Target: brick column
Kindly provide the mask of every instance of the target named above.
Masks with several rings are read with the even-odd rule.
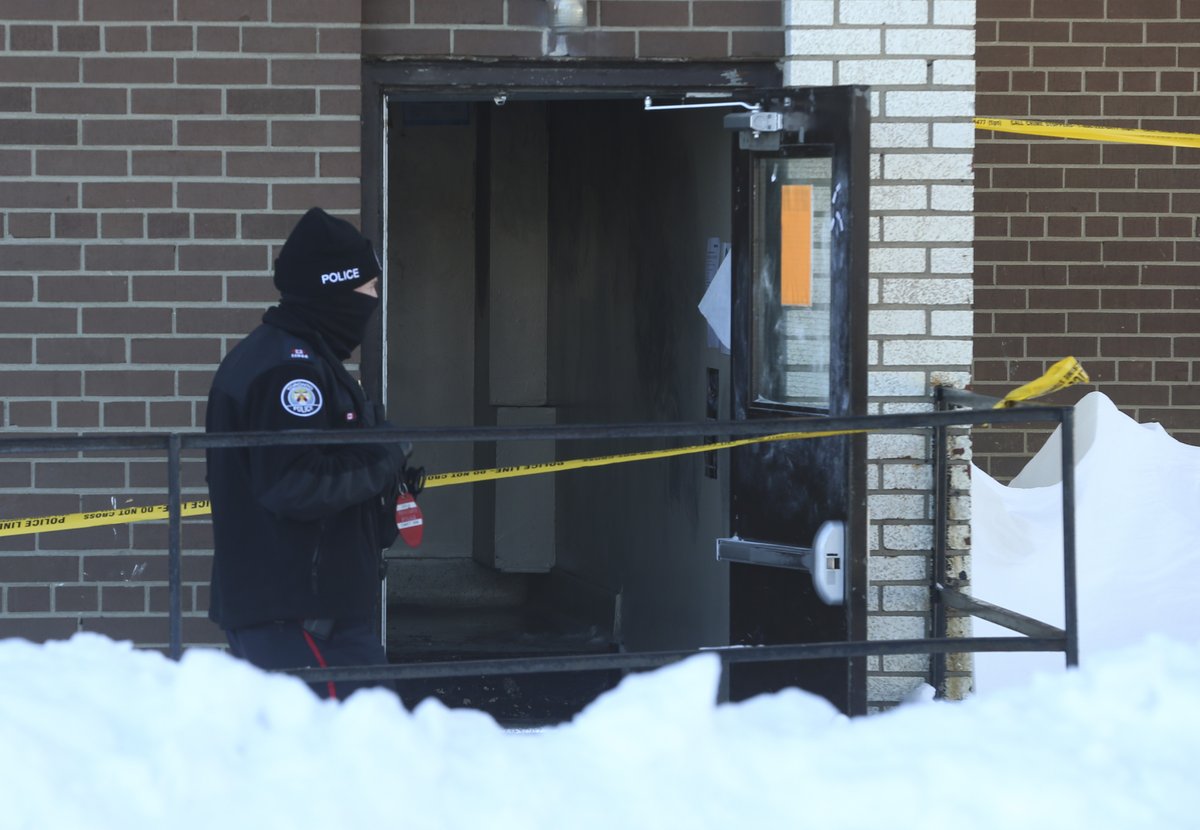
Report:
[[[972,357],[972,149],[973,145],[975,0],[790,0],[786,5],[787,55],[784,83],[794,86],[858,84],[871,85],[872,135],[872,215],[870,348],[872,367],[869,382],[872,412],[925,410],[934,384],[966,385]],[[928,432],[869,436],[870,540],[869,636],[873,638],[918,638],[926,635],[933,507]],[[924,680],[929,661],[925,656],[871,658],[868,698],[872,706],[888,706]],[[968,485],[960,460],[956,476],[951,547],[965,553],[969,510],[962,494]],[[950,693],[962,692],[966,677],[955,677]],[[954,560],[956,570],[965,566],[961,556]]]

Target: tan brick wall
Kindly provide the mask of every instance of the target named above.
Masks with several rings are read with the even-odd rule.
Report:
[[[317,203],[355,219],[360,209],[361,4],[275,0],[0,0],[0,256],[0,419],[6,435],[94,430],[158,431],[200,428],[210,375],[227,348],[254,325],[274,294],[269,276],[274,246],[304,209]],[[56,637],[88,629],[154,646],[166,643],[166,528],[161,524],[142,524],[0,539],[0,636]],[[166,465],[152,455],[115,458],[92,452],[76,457],[0,457],[0,516],[10,518],[164,502]],[[194,642],[215,639],[206,620],[209,534],[204,522],[185,523],[185,639]],[[192,457],[185,462],[185,485],[196,497],[204,494],[202,458]]]
[[[1056,140],[981,132],[976,143],[975,389],[999,393],[1034,378],[1059,357],[1076,355],[1090,374],[1095,385],[1058,394],[1051,401],[1067,403],[1097,387],[1139,421],[1158,421],[1181,441],[1200,442],[1200,399],[1195,381],[1200,373],[1200,248],[1196,216],[1200,201],[1200,150]],[[977,10],[978,115],[1200,133],[1197,81],[1200,52],[1200,0],[1142,0],[1120,3],[1097,0],[979,0]],[[973,447],[977,463],[1003,478],[1016,473],[1044,438],[1044,432],[976,430]]]
[[[784,75],[788,85],[868,84],[871,98],[871,275],[869,412],[886,414],[927,409],[933,383],[960,387],[968,383],[971,358],[972,116],[974,69],[974,4],[941,0],[857,0],[851,3],[828,0],[790,0],[787,18],[789,56]],[[868,436],[869,538],[868,634],[872,639],[921,638],[929,627],[929,585],[934,534],[929,432],[879,433]],[[930,659],[925,654],[868,658],[867,703],[873,709],[890,707],[930,677]],[[965,517],[955,509],[948,540],[952,554],[962,554],[969,545]],[[951,483],[956,508],[967,478],[957,463]],[[946,688],[953,697],[964,676],[959,671]],[[954,555],[952,567],[961,569],[961,559]]]

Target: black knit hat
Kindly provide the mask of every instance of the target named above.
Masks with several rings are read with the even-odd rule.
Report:
[[[381,275],[381,268],[371,243],[349,222],[329,215],[323,209],[314,207],[307,211],[290,233],[275,262],[274,283],[280,293],[311,297],[326,297],[347,292]]]

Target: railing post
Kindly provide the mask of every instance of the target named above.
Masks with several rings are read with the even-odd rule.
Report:
[[[177,433],[171,433],[168,437],[168,507],[169,529],[168,578],[169,586],[169,656],[173,659],[179,659],[182,652],[181,542],[181,436]]]
[[[947,633],[946,609],[942,600],[941,589],[947,570],[948,483],[947,478],[947,428],[941,425],[933,426],[932,436],[934,520],[934,547],[930,578],[930,603],[932,635],[935,639],[945,638]],[[946,654],[931,655],[931,681],[937,697],[942,697],[945,692],[947,664]],[[946,409],[941,385],[935,388],[935,407],[938,412]]]
[[[1063,514],[1063,566],[1064,588],[1064,629],[1066,636],[1065,660],[1067,666],[1077,666],[1079,661],[1078,644],[1077,576],[1076,569],[1075,497],[1074,408],[1065,406],[1061,411],[1061,467]]]

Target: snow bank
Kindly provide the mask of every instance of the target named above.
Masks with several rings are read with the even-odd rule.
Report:
[[[217,651],[191,651],[178,663],[90,634],[41,647],[14,640],[0,642],[0,793],[4,828],[257,828],[451,828],[778,827],[871,828],[924,826],[934,817],[983,830],[1015,826],[1193,828],[1197,809],[1192,767],[1200,737],[1200,648],[1159,639],[1089,662],[1082,670],[1040,678],[1032,685],[958,703],[919,703],[866,719],[847,720],[821,699],[795,689],[734,705],[714,705],[719,669],[715,656],[701,656],[652,673],[631,676],[567,725],[537,733],[507,733],[485,715],[427,701],[409,714],[385,691],[360,692],[343,703],[320,701],[297,679],[263,674]]]
[[[1137,424],[1100,392],[1091,392],[1076,405],[1076,535],[1081,661],[1105,650],[1138,642],[1149,634],[1162,631],[1187,642],[1200,642],[1200,616],[1194,608],[1200,585],[1200,448],[1175,441],[1157,424]],[[1063,602],[1060,431],[1056,432],[1008,487],[973,466],[972,471],[972,593],[977,597],[1059,626],[1064,622]],[[976,689],[983,692],[1025,682],[1037,672],[1062,670],[1062,654],[980,654],[975,656]],[[1006,629],[976,620],[973,631],[979,636],[1012,635]]]

